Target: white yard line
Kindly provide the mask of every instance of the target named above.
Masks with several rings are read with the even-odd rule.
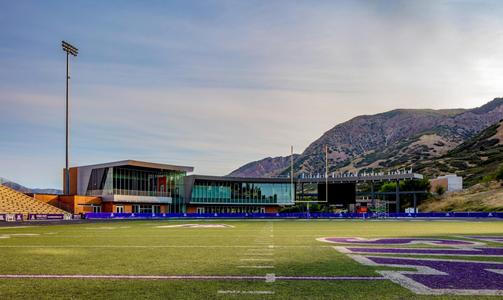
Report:
[[[238,268],[242,268],[259,269],[270,269],[275,268],[274,266],[270,265],[240,265],[236,267]]]
[[[276,277],[274,273],[269,273],[267,274],[266,275],[266,280],[264,280],[268,283],[271,283],[276,281]]]
[[[0,245],[0,248],[243,248],[258,249],[256,245]],[[326,246],[322,245],[320,246],[310,246],[288,245],[275,245],[274,248],[332,248],[334,245]],[[269,249],[262,248],[259,250],[267,250]],[[51,236],[42,236],[45,238]]]
[[[326,281],[379,280],[386,280],[386,277],[366,276],[357,276],[353,277],[347,276],[276,276],[273,274],[268,274],[264,276],[257,276],[247,275],[243,276],[235,275],[109,275],[87,274],[4,274],[0,274],[0,278],[5,279],[21,279],[25,278],[30,279],[109,279],[113,280],[122,279],[127,280],[131,279],[146,280],[251,280],[260,281],[274,278],[275,281],[281,280],[292,281],[302,280],[315,281],[319,280]]]
[[[219,289],[218,294],[257,294],[264,295],[271,294],[275,294],[275,292],[273,291],[266,291],[268,290],[260,291],[250,291],[232,290],[220,290]]]

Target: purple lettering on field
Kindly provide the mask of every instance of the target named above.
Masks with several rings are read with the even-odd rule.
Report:
[[[468,246],[483,245],[483,243],[471,241],[459,240],[444,239],[432,238],[382,238],[368,239],[357,237],[329,237],[317,239],[321,241],[333,243],[348,244],[356,244],[379,245],[394,245],[417,244],[424,244],[444,246]]]
[[[405,254],[428,255],[443,255],[464,256],[462,255],[471,256],[503,256],[503,248],[480,248],[458,249],[445,249],[427,248],[429,249],[421,248],[377,248],[355,247],[337,247],[335,248],[341,252],[348,253],[363,254],[361,253],[368,254],[372,253],[387,254]]]
[[[408,268],[414,268],[417,270],[411,271],[377,271],[383,276],[418,294],[447,294],[470,295],[503,295],[503,263],[437,259],[385,257],[350,255],[355,260],[365,265]]]

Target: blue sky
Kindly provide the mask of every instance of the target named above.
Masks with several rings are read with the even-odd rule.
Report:
[[[80,165],[127,159],[134,159],[195,166],[196,173],[222,175],[247,162],[269,156],[287,155],[291,144],[300,152],[329,128],[358,115],[376,113],[396,108],[434,108],[475,107],[503,94],[503,2],[499,1],[420,1],[32,1],[0,1],[0,175],[30,187],[60,187],[64,162],[64,81],[65,59],[59,43],[64,39],[79,47],[79,56],[71,61],[71,165]]]

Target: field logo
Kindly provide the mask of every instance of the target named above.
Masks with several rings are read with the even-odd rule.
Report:
[[[485,257],[503,257],[503,248],[497,247],[488,247],[484,248],[480,247],[468,248],[448,248],[450,249],[442,248],[398,248],[394,247],[390,248],[371,247],[366,247],[358,246],[360,247],[348,246],[344,247],[340,246],[334,246],[334,249],[342,253],[351,254],[363,254],[368,255],[377,254],[394,254],[404,256],[414,255],[443,256],[462,256]]]
[[[401,245],[422,244],[438,246],[447,246],[464,247],[477,246],[484,245],[484,243],[472,241],[462,240],[447,239],[429,238],[371,238],[369,239],[357,237],[328,237],[324,238],[317,238],[318,241],[333,243],[344,244],[352,244],[375,245]]]
[[[401,268],[410,268],[415,270],[382,270],[376,271],[386,278],[417,294],[434,295],[452,294],[457,295],[503,295],[503,262],[466,260],[460,258],[466,256],[481,257],[503,257],[503,247],[483,247],[484,243],[463,240],[428,238],[383,238],[367,239],[355,237],[336,238],[317,239],[321,241],[333,243],[346,244],[346,246],[333,246],[336,250],[347,255],[356,261],[364,265],[371,266]],[[501,237],[495,236],[480,237],[466,236],[481,241],[500,241]],[[444,247],[417,248],[399,247],[403,245],[415,245],[424,244]],[[458,259],[410,257],[419,255],[461,257]],[[375,256],[383,254],[395,256]]]

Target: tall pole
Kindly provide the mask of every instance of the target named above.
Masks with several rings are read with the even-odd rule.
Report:
[[[66,53],[66,118],[65,151],[65,156],[66,160],[65,165],[65,175],[64,173],[65,180],[65,184],[64,186],[65,192],[68,196],[70,193],[70,182],[69,159],[69,78],[70,80],[69,71],[69,54],[76,57],[78,54],[78,49],[72,45],[62,40],[62,48]]]
[[[325,178],[326,184],[325,186],[326,190],[325,189],[326,200],[325,198],[327,205],[328,203],[328,145],[325,145]]]
[[[69,162],[69,150],[68,152],[69,144],[69,78],[70,80],[69,73],[69,54],[67,51],[66,56],[66,132],[65,155],[66,159],[65,170],[65,194],[69,195],[70,193],[70,183]]]

